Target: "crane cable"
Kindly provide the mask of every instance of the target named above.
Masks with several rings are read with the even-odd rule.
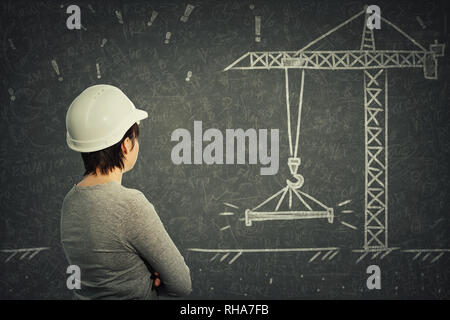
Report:
[[[292,137],[291,130],[291,119],[290,106],[289,91],[289,87],[288,68],[285,68],[285,72],[286,94],[287,120],[288,128],[288,136],[290,151],[290,156],[296,158],[297,158],[298,149],[299,141],[299,137],[301,120],[302,106],[303,99],[304,77],[304,69],[302,69],[301,83],[299,99],[298,115],[297,120],[296,136],[295,145],[295,151],[293,151]]]

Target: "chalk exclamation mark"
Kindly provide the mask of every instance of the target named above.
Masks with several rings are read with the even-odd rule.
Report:
[[[10,45],[10,47],[14,50],[16,50],[16,48],[12,40],[12,39],[9,38],[8,41]]]
[[[51,62],[51,63],[53,67],[53,68],[58,76],[58,81],[63,81],[63,77],[60,74],[59,67],[55,59],[54,58]]]
[[[148,22],[147,23],[148,26],[152,26],[153,23],[157,17],[158,16],[158,12],[156,11],[152,11],[152,15],[150,21]]]
[[[188,20],[190,15],[195,7],[194,5],[188,4],[185,10],[184,15],[179,19],[183,22],[186,23]]]
[[[16,98],[14,94],[14,90],[11,88],[9,88],[8,91],[10,95],[10,99],[11,101],[15,101]]]
[[[101,76],[99,63],[96,63],[97,77],[99,79],[101,79]]]
[[[255,16],[255,33],[256,35],[255,40],[256,42],[260,42],[261,40],[260,36],[261,34],[261,16]]]
[[[164,41],[165,44],[169,44],[169,43],[171,36],[171,32],[167,32],[166,35],[166,37]]]
[[[186,76],[185,81],[189,82],[191,77],[192,77],[192,71],[188,71],[187,74],[187,78]]]
[[[107,41],[107,39],[105,38],[103,38],[101,43],[100,47],[103,48]]]
[[[115,13],[118,20],[120,24],[123,24],[123,20],[121,11],[120,10],[116,10]]]

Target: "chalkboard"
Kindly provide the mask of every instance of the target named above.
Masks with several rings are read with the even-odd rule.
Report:
[[[448,4],[444,1],[378,1],[379,17],[361,1],[245,1],[195,0],[191,1],[76,1],[81,13],[81,29],[67,29],[67,1],[8,1],[0,4],[2,38],[1,65],[0,226],[0,299],[71,299],[73,293],[66,286],[68,264],[61,247],[59,231],[61,202],[71,187],[82,179],[83,165],[80,155],[66,147],[65,115],[70,102],[88,86],[103,83],[120,87],[140,109],[147,110],[149,118],[141,122],[139,158],[133,170],[123,176],[122,185],[142,191],[155,207],[166,228],[191,269],[194,299],[415,298],[450,299],[450,275],[448,264],[450,253],[449,93],[448,22]],[[170,156],[175,144],[170,135],[181,127],[193,133],[195,121],[201,121],[204,130],[214,128],[225,134],[227,129],[279,130],[279,171],[274,175],[261,175],[261,164],[174,164]],[[371,265],[379,266],[381,288],[370,287]],[[298,141],[296,134],[298,119],[301,118]],[[374,24],[380,16],[380,30]],[[289,149],[296,146],[297,156]]]

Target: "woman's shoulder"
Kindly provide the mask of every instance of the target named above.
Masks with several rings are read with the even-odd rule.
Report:
[[[121,189],[125,192],[124,193],[132,197],[140,197],[145,196],[140,190],[133,188],[128,187],[121,185]]]
[[[152,204],[147,197],[143,192],[137,189],[133,188],[122,186],[122,188],[129,198],[129,200],[134,202],[138,205],[152,205]]]

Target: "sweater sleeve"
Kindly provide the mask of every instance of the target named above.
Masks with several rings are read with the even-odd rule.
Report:
[[[190,271],[184,259],[168,234],[153,206],[147,199],[143,193],[139,191],[136,197],[133,201],[132,209],[130,215],[125,223],[126,229],[126,237],[129,243],[138,253],[159,275],[161,281],[161,285],[165,289],[160,291],[166,293],[170,296],[182,296],[189,295],[192,290]]]

